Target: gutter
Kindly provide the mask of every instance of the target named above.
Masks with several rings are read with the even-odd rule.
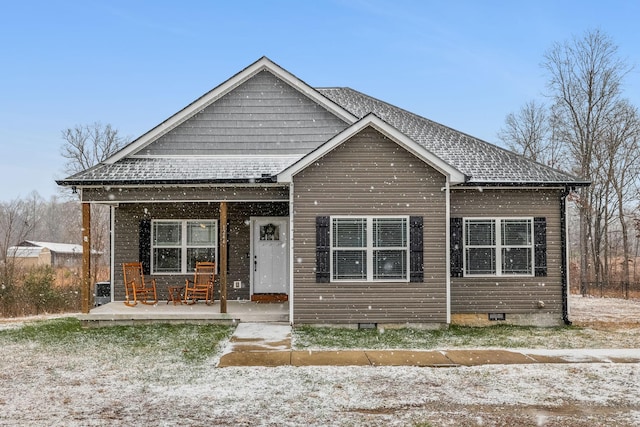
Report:
[[[166,185],[199,185],[234,184],[247,184],[274,183],[278,182],[276,176],[266,174],[260,177],[250,178],[206,179],[208,178],[196,179],[158,179],[118,180],[56,180],[55,182],[61,186],[75,186],[79,187],[102,186],[143,186]]]
[[[524,188],[555,188],[562,187],[566,189],[569,184],[572,187],[583,187],[590,186],[591,182],[589,181],[552,182],[519,182],[515,181],[511,182],[495,182],[469,181],[456,186],[458,188],[475,188],[479,187],[488,188],[494,187],[499,188],[503,187],[508,188],[515,188],[519,187]]]
[[[567,251],[568,251],[567,238],[566,200],[571,190],[566,186],[560,196],[560,205],[561,249],[561,283],[562,305],[562,318],[566,326],[570,326],[573,324],[569,319],[568,297],[569,295],[569,271]]]

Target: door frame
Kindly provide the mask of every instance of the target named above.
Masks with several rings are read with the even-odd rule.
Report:
[[[285,228],[287,235],[283,241],[286,245],[286,251],[284,259],[286,264],[285,267],[285,276],[287,280],[284,293],[288,295],[290,294],[290,283],[291,277],[290,273],[291,243],[291,238],[289,235],[290,231],[290,218],[287,216],[250,216],[250,257],[249,261],[250,269],[250,298],[254,293],[254,274],[255,270],[254,266],[255,248],[255,226],[257,221],[285,221]]]

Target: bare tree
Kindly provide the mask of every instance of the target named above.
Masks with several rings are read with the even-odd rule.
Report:
[[[637,214],[633,217],[633,228],[635,236],[635,244],[633,269],[633,273],[634,281],[637,281],[637,260],[639,259],[640,255],[640,205],[636,209]]]
[[[73,128],[68,128],[62,131],[63,144],[61,150],[62,157],[66,158],[65,171],[71,175],[88,169],[105,160],[126,145],[130,139],[120,136],[119,132],[109,124],[103,126],[99,121],[90,125],[77,125]],[[108,207],[100,205],[92,205],[92,228],[91,232],[92,238],[92,249],[107,255],[109,250],[108,240],[109,220]],[[77,216],[78,222],[76,229],[81,230],[81,218]],[[92,274],[95,278],[96,274],[95,269]],[[80,235],[77,240],[80,241]]]
[[[549,74],[548,86],[554,105],[557,136],[567,142],[575,173],[592,181],[592,186],[580,188],[578,200],[581,223],[580,229],[581,263],[580,273],[582,285],[587,283],[592,266],[590,260],[596,260],[593,266],[599,265],[598,256],[589,245],[594,239],[593,227],[602,223],[603,218],[593,219],[602,213],[593,211],[594,206],[599,202],[598,195],[602,195],[602,183],[597,169],[603,164],[597,160],[596,151],[599,145],[606,135],[607,121],[615,112],[621,96],[621,82],[630,69],[617,55],[617,48],[607,36],[597,30],[588,32],[581,38],[576,38],[570,42],[556,43],[544,56],[543,66]]]
[[[0,202],[0,255],[3,260],[0,281],[0,285],[3,290],[13,285],[15,269],[16,265],[15,260],[15,250],[10,252],[10,248],[25,240],[34,229],[38,221],[37,212],[37,200],[41,197],[34,191],[26,200],[16,199],[9,202]]]
[[[38,193],[34,191],[25,199],[15,199],[9,202],[0,202],[0,251],[3,259],[10,247],[29,237],[30,233],[35,229],[39,219],[39,207],[42,200]]]
[[[48,201],[42,203],[40,219],[33,234],[37,236],[39,240],[54,242],[71,243],[81,243],[75,231],[81,222],[81,216],[77,201],[53,195]]]
[[[533,100],[528,102],[516,113],[509,113],[505,120],[505,126],[498,132],[498,136],[508,148],[534,161],[556,168],[562,167],[562,146],[554,137],[551,117],[544,105]]]
[[[640,186],[640,117],[637,109],[624,100],[617,104],[616,109],[609,119],[609,124],[606,128],[605,145],[608,150],[607,154],[608,160],[608,173],[607,180],[612,190],[613,196],[612,206],[616,211],[622,237],[622,246],[623,254],[622,258],[623,280],[628,283],[631,281],[631,272],[629,266],[632,251],[631,244],[630,228],[629,223],[632,218],[629,207],[637,199]]]
[[[65,165],[65,171],[70,174],[73,174],[87,169],[101,162],[113,154],[129,142],[129,138],[124,138],[120,136],[118,130],[114,128],[109,124],[103,126],[100,122],[96,122],[91,125],[77,125],[73,128],[68,128],[62,131],[62,137],[65,142],[61,149],[61,154],[67,161]]]

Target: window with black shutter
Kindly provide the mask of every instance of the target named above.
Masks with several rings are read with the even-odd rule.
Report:
[[[546,218],[542,217],[536,217],[534,220],[534,237],[535,241],[534,246],[535,256],[534,254],[535,262],[535,277],[542,277],[547,276],[547,252],[546,229]]]
[[[423,218],[420,216],[412,216],[410,219],[410,282],[421,282],[424,280],[423,241]]]
[[[140,221],[139,228],[139,262],[141,262],[143,267],[143,274],[150,274],[151,256],[151,220],[145,219]]]
[[[341,216],[327,217],[316,217],[316,282],[345,281],[423,281],[422,251],[422,217],[363,217]]]
[[[316,283],[326,283],[330,282],[330,217],[328,216],[320,216],[316,218]]]
[[[451,277],[463,277],[464,266],[463,265],[463,218],[450,218],[450,273]]]
[[[546,276],[547,272],[546,247],[546,219],[541,217],[531,218],[501,218],[482,217],[478,218],[450,218],[450,268],[452,277],[485,276]]]

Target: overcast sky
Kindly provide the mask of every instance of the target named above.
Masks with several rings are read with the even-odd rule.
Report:
[[[540,66],[544,53],[556,42],[563,42],[597,28],[605,33],[619,46],[619,55],[637,68],[626,78],[625,96],[640,107],[640,1],[602,0],[459,1],[397,0],[274,0],[238,1],[23,0],[3,2],[0,23],[0,202],[26,196],[34,190],[47,199],[57,192],[54,180],[65,177],[60,149],[62,129],[97,122],[110,123],[125,136],[139,136],[264,55],[314,87],[347,86],[495,144],[497,136],[506,116],[533,98],[542,100],[546,77]]]

